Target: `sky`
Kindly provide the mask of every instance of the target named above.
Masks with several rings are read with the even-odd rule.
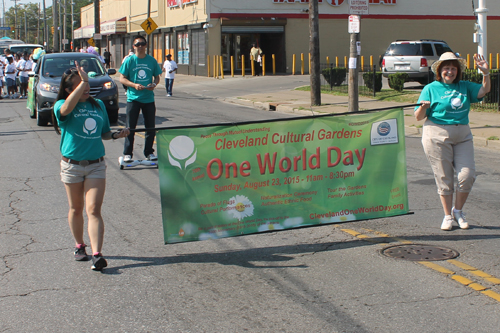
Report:
[[[15,2],[12,0],[0,0],[0,16],[3,15],[3,3],[5,3],[5,11],[9,11],[7,10],[11,7],[14,7]],[[17,2],[18,4],[29,3],[38,3],[43,5],[43,0],[18,0]],[[47,8],[48,7],[52,5],[52,0],[45,0],[45,4]]]

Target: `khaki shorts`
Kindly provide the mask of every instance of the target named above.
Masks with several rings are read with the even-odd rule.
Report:
[[[454,193],[454,189],[455,171],[457,174],[458,186],[457,190],[460,192],[470,192],[476,177],[475,168],[473,138],[469,125],[442,125],[436,124],[429,120],[426,120],[423,130],[422,143],[425,153],[434,173],[436,184],[438,188],[438,194],[443,195],[450,195]]]
[[[86,166],[82,166],[69,163],[61,160],[61,174],[61,181],[64,183],[80,183],[87,179],[92,179],[90,178],[99,179],[106,179],[106,165],[104,160],[101,162],[96,163]]]

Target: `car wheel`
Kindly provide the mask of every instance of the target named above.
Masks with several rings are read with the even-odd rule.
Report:
[[[36,107],[35,114],[36,114],[37,124],[39,126],[47,126],[48,124],[48,119],[46,119],[46,117],[39,114],[37,105]]]
[[[118,113],[119,113],[118,109],[114,110],[108,110],[108,116],[110,124],[116,124],[118,121]]]

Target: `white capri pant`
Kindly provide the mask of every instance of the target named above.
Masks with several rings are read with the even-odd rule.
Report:
[[[454,178],[455,170],[457,173],[457,191],[462,192],[470,192],[476,179],[474,155],[473,138],[469,125],[442,125],[436,124],[427,119],[424,124],[423,130],[422,141],[423,148],[429,162],[433,171],[439,195],[452,195],[454,192]]]

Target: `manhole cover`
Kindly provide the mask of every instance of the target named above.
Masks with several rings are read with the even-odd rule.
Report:
[[[381,251],[382,254],[389,257],[394,258],[416,261],[435,261],[451,259],[458,257],[459,253],[455,250],[449,248],[437,246],[416,244],[408,244],[406,245],[399,245],[391,246],[386,248]]]

